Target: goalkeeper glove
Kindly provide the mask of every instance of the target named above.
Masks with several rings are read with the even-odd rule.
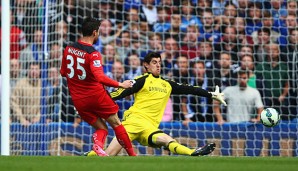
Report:
[[[212,94],[212,98],[218,101],[226,106],[227,106],[226,102],[224,100],[224,93],[220,93],[219,90],[219,88],[216,84],[215,92],[209,92]]]

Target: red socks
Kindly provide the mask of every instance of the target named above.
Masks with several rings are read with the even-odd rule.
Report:
[[[121,125],[114,128],[114,129],[116,137],[120,145],[125,149],[129,156],[136,156],[132,147],[132,145],[127,133],[123,125]],[[94,144],[96,144],[102,148],[104,147],[105,139],[106,141],[106,136],[108,135],[108,131],[103,129],[99,129],[94,132],[92,137],[93,139]]]
[[[102,148],[103,148],[106,138],[106,137],[108,133],[108,131],[103,129],[98,129],[100,130],[96,130],[94,134],[93,132],[93,136],[92,136],[94,144],[96,144],[100,146]]]
[[[125,149],[129,156],[136,156],[136,154],[135,154],[133,149],[132,146],[131,142],[125,129],[123,126],[124,125],[120,125],[116,127],[115,126],[114,130],[116,137],[120,145]]]

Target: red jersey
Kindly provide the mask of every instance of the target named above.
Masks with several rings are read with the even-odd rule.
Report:
[[[67,82],[71,97],[74,100],[80,99],[96,95],[101,95],[106,92],[104,86],[114,87],[118,87],[119,83],[111,79],[104,74],[103,69],[102,62],[102,58],[100,53],[94,49],[92,45],[84,42],[79,41],[75,43],[66,47],[64,51],[60,72],[62,76],[67,78]]]

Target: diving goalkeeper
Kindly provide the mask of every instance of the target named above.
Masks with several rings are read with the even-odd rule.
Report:
[[[160,123],[168,100],[171,94],[192,94],[212,98],[226,105],[225,101],[223,99],[223,94],[219,92],[218,85],[215,92],[209,92],[201,88],[188,85],[184,85],[171,81],[163,79],[160,75],[161,69],[161,57],[159,53],[151,52],[145,56],[143,64],[147,72],[134,80],[134,84],[132,88],[124,89],[121,88],[111,93],[110,94],[114,101],[125,97],[134,94],[134,104],[126,111],[125,111],[122,123],[126,130],[131,141],[137,140],[141,145],[159,148],[163,146],[170,150],[173,153],[183,155],[195,156],[208,155],[214,150],[216,144],[212,143],[206,144],[205,146],[194,149],[191,149],[178,143],[175,139],[158,129]],[[115,137],[106,150],[107,155],[114,156],[118,154],[122,148]],[[90,156],[96,155],[92,150],[84,155]]]

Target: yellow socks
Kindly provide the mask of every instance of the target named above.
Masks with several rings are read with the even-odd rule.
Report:
[[[169,143],[168,146],[169,150],[174,153],[182,155],[191,155],[191,153],[195,150],[189,149],[189,148],[182,145],[177,142],[173,141]]]

